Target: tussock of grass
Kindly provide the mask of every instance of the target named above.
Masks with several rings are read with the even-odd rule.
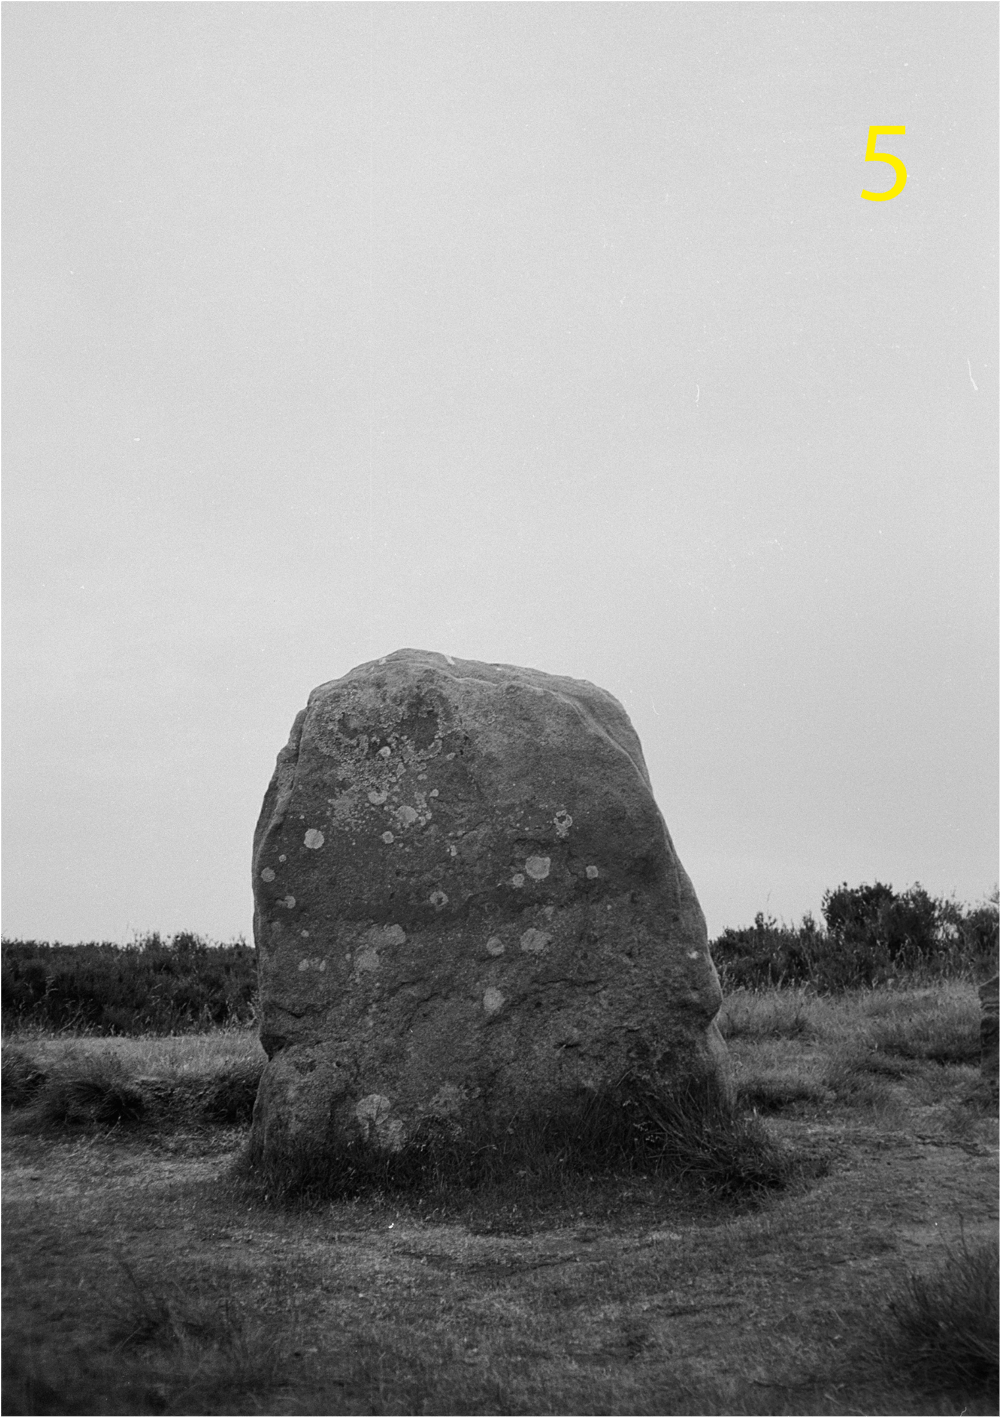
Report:
[[[55,1128],[99,1128],[114,1124],[143,1122],[154,1127],[172,1126],[187,1122],[234,1126],[249,1124],[265,1059],[258,1040],[247,1031],[230,1031],[209,1035],[140,1039],[54,1039],[20,1035],[24,1042],[3,1044],[3,1102],[21,1111],[13,1122],[19,1131],[45,1131]]]
[[[0,1059],[0,1095],[3,1107],[22,1107],[31,1101],[45,1082],[46,1075],[33,1056],[26,1049],[4,1042]]]
[[[714,1091],[691,1087],[664,1097],[640,1088],[636,1105],[641,1121],[637,1124],[656,1167],[689,1182],[720,1200],[735,1200],[786,1185],[795,1169],[792,1160],[770,1137],[756,1120],[734,1110]]]
[[[264,1059],[238,1060],[218,1072],[205,1089],[202,1101],[203,1115],[210,1121],[228,1124],[250,1123],[264,1064]]]
[[[70,1058],[52,1070],[30,1103],[23,1121],[28,1126],[39,1130],[89,1127],[136,1123],[145,1112],[145,1099],[126,1068],[113,1055],[94,1055],[86,1058]]]
[[[998,1357],[998,1279],[998,1243],[994,1242],[973,1248],[964,1247],[950,1256],[937,1270],[926,1276],[912,1275],[888,1304],[892,1319],[875,1342],[878,1359],[908,1373],[925,1391],[976,1395],[997,1390],[1000,1361]]]
[[[378,1151],[361,1141],[336,1148],[310,1144],[246,1153],[242,1170],[276,1198],[337,1199],[372,1191],[436,1193],[442,1200],[459,1192],[487,1191],[498,1208],[531,1195],[556,1195],[586,1179],[608,1174],[668,1178],[726,1202],[787,1185],[796,1165],[755,1119],[737,1113],[712,1085],[692,1085],[668,1097],[641,1078],[627,1077],[614,1090],[582,1094],[556,1114],[514,1115],[507,1119],[460,1129],[438,1121],[424,1125],[408,1146],[396,1153]]]

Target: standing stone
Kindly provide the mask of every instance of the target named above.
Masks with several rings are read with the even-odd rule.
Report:
[[[288,1143],[336,1148],[359,1138],[392,1152],[404,1147],[426,1119],[497,1121],[518,1109],[546,1112],[585,1091],[611,1087],[635,1070],[665,1091],[706,1075],[728,1091],[724,1044],[713,1021],[722,999],[701,909],[656,805],[638,739],[619,701],[593,684],[513,666],[479,663],[407,648],[314,689],[277,761],[254,837],[253,882],[261,1000],[261,1040],[269,1058],[256,1104],[251,1146],[257,1158],[280,1157]]]

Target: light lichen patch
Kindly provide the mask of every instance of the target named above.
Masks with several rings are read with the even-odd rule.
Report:
[[[374,925],[365,932],[361,942],[363,946],[370,949],[387,948],[405,943],[406,933],[402,926],[396,923],[383,926]]]
[[[275,872],[270,868],[264,868],[260,874],[262,880],[269,883],[275,881]]]
[[[432,1098],[428,1106],[428,1111],[433,1115],[444,1117],[452,1116],[459,1112],[466,1099],[465,1090],[452,1083],[445,1083],[437,1091]]]
[[[491,987],[486,989],[484,993],[483,1000],[484,1010],[487,1015],[491,1015],[497,1013],[505,1002],[505,998],[499,990]]]
[[[599,868],[595,865],[588,865],[586,868],[586,875],[588,879],[596,879],[599,875]]]
[[[549,945],[552,939],[551,934],[534,928],[530,928],[520,936],[520,947],[522,951],[530,953],[540,953]]]
[[[446,893],[440,889],[432,892],[429,898],[431,903],[436,909],[440,909],[447,904],[449,899]]]
[[[355,1108],[355,1115],[361,1127],[364,1138],[390,1151],[399,1151],[405,1140],[405,1128],[402,1120],[391,1118],[391,1100],[384,1095],[371,1094],[359,1100]]]
[[[512,876],[510,884],[516,888],[520,888],[524,886],[525,878],[522,873],[516,873]]]
[[[525,863],[525,871],[533,880],[540,881],[545,879],[549,874],[551,863],[551,858],[546,856],[530,856]]]
[[[308,848],[315,850],[319,849],[323,846],[325,838],[323,832],[317,829],[311,828],[306,831],[304,838],[304,845]]]
[[[558,838],[565,838],[568,834],[570,828],[573,822],[572,816],[566,810],[560,810],[553,819]]]
[[[489,954],[493,956],[498,956],[504,953],[505,947],[501,938],[497,936],[491,936],[486,943],[486,949]]]

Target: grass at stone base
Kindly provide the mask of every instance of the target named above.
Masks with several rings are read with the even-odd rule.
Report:
[[[264,1193],[287,1199],[334,1200],[378,1190],[392,1196],[411,1197],[423,1215],[507,1215],[514,1205],[541,1213],[561,1206],[582,1192],[614,1190],[631,1178],[732,1204],[754,1200],[769,1190],[786,1186],[807,1164],[771,1139],[759,1120],[734,1107],[713,1082],[688,1083],[667,1096],[642,1077],[630,1073],[603,1091],[580,1093],[541,1113],[519,1112],[457,1127],[439,1119],[419,1129],[397,1153],[374,1149],[364,1140],[336,1149],[325,1149],[315,1141],[281,1148],[272,1139],[266,1157],[248,1148],[242,1173]]]
[[[959,1330],[976,1354],[975,1318],[992,1283],[987,1243],[995,1236],[996,1121],[976,1102],[976,1073],[968,1063],[938,1063],[878,1046],[883,1026],[963,1039],[946,1017],[963,1006],[871,991],[852,999],[822,1000],[776,991],[727,1002],[741,1022],[724,1019],[741,1091],[769,1097],[766,1132],[799,1155],[824,1157],[828,1166],[749,1207],[637,1172],[535,1191],[499,1196],[482,1187],[476,1204],[434,1206],[432,1197],[387,1193],[320,1204],[279,1205],[233,1175],[246,1129],[179,1122],[173,1129],[65,1127],[11,1135],[5,1165],[5,1413],[995,1413],[995,1350],[983,1382],[926,1363],[926,1323],[967,1310]],[[48,1040],[49,1069],[60,1049],[105,1047],[108,1041]],[[154,1041],[120,1041],[141,1050],[143,1076],[155,1075]],[[173,1053],[160,1074],[183,1074]]]

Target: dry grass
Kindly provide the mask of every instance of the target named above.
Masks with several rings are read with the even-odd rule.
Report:
[[[802,987],[765,991],[738,990],[725,1000],[719,1024],[732,1049],[740,1098],[762,1112],[775,1112],[796,1104],[825,1106],[838,1102],[892,1114],[892,1083],[920,1071],[915,1065],[929,1060],[941,1065],[971,1066],[978,1062],[980,1008],[975,986],[966,981],[944,981],[936,988],[863,989],[836,995],[817,995]]]
[[[848,1039],[889,1048],[893,1041],[905,1047],[912,1042],[921,1052],[911,1056],[933,1058],[936,1042],[945,1052],[951,1044],[962,1054],[952,1062],[967,1062],[978,1055],[980,1008],[976,986],[964,980],[946,980],[933,986],[850,990],[834,995],[819,995],[804,986],[770,990],[734,990],[725,998],[718,1022],[725,1038],[785,1038],[844,1041]],[[970,1052],[970,1041],[976,1040],[976,1051]]]
[[[16,1031],[5,1035],[4,1048],[14,1048],[31,1057],[42,1069],[54,1063],[99,1056],[117,1058],[131,1075],[155,1077],[167,1081],[196,1077],[202,1080],[241,1063],[262,1063],[266,1060],[255,1029],[241,1026],[221,1029],[208,1033],[129,1037],[117,1037],[58,1034],[35,1030]]]

